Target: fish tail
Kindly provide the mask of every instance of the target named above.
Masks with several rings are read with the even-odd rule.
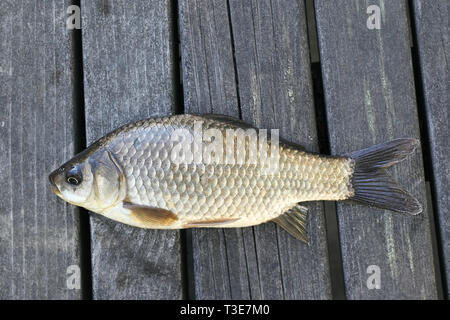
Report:
[[[350,199],[355,201],[374,206],[399,212],[415,215],[422,212],[422,207],[418,200],[411,195],[392,180],[385,169],[390,167],[403,160],[414,151],[419,144],[419,141],[415,139],[397,139],[392,141],[380,144],[361,150],[352,153],[347,155],[354,160],[354,171],[351,179],[351,183],[353,190],[353,195]]]

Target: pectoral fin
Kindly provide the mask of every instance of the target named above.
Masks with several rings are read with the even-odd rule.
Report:
[[[177,221],[178,219],[177,215],[170,211],[165,209],[146,206],[129,203],[128,202],[123,204],[123,208],[130,210],[130,217],[145,228],[153,228],[166,227],[171,225]]]
[[[288,210],[288,211],[274,219],[270,220],[280,225],[284,229],[290,234],[296,238],[308,244],[307,234],[306,230],[307,220],[308,208],[300,205],[296,205],[296,206]]]

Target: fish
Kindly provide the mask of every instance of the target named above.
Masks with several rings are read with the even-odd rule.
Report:
[[[419,141],[415,139],[402,138],[343,155],[330,156],[307,151],[301,146],[280,138],[277,130],[259,129],[239,119],[223,115],[209,114],[184,114],[150,118],[125,125],[107,134],[52,172],[49,176],[51,190],[59,197],[71,204],[82,207],[113,220],[136,227],[155,229],[216,228],[248,227],[270,222],[276,223],[297,239],[308,242],[307,232],[308,208],[301,203],[308,201],[342,201],[351,200],[367,205],[412,215],[422,213],[422,207],[419,201],[398,185],[390,176],[386,169],[403,160],[417,148]]]

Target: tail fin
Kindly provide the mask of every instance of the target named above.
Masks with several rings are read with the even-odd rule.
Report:
[[[412,153],[419,144],[419,141],[415,139],[397,139],[389,142],[376,145],[369,148],[354,152],[349,155],[355,162],[352,184],[354,191],[354,196],[349,199],[370,205],[399,212],[415,215],[422,212],[422,207],[418,200],[405,191],[395,182],[390,177],[385,169],[405,159],[408,155]]]

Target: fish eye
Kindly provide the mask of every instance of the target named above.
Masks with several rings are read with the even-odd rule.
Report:
[[[79,185],[82,181],[82,175],[78,167],[74,167],[67,171],[66,176],[66,182],[72,185]]]

